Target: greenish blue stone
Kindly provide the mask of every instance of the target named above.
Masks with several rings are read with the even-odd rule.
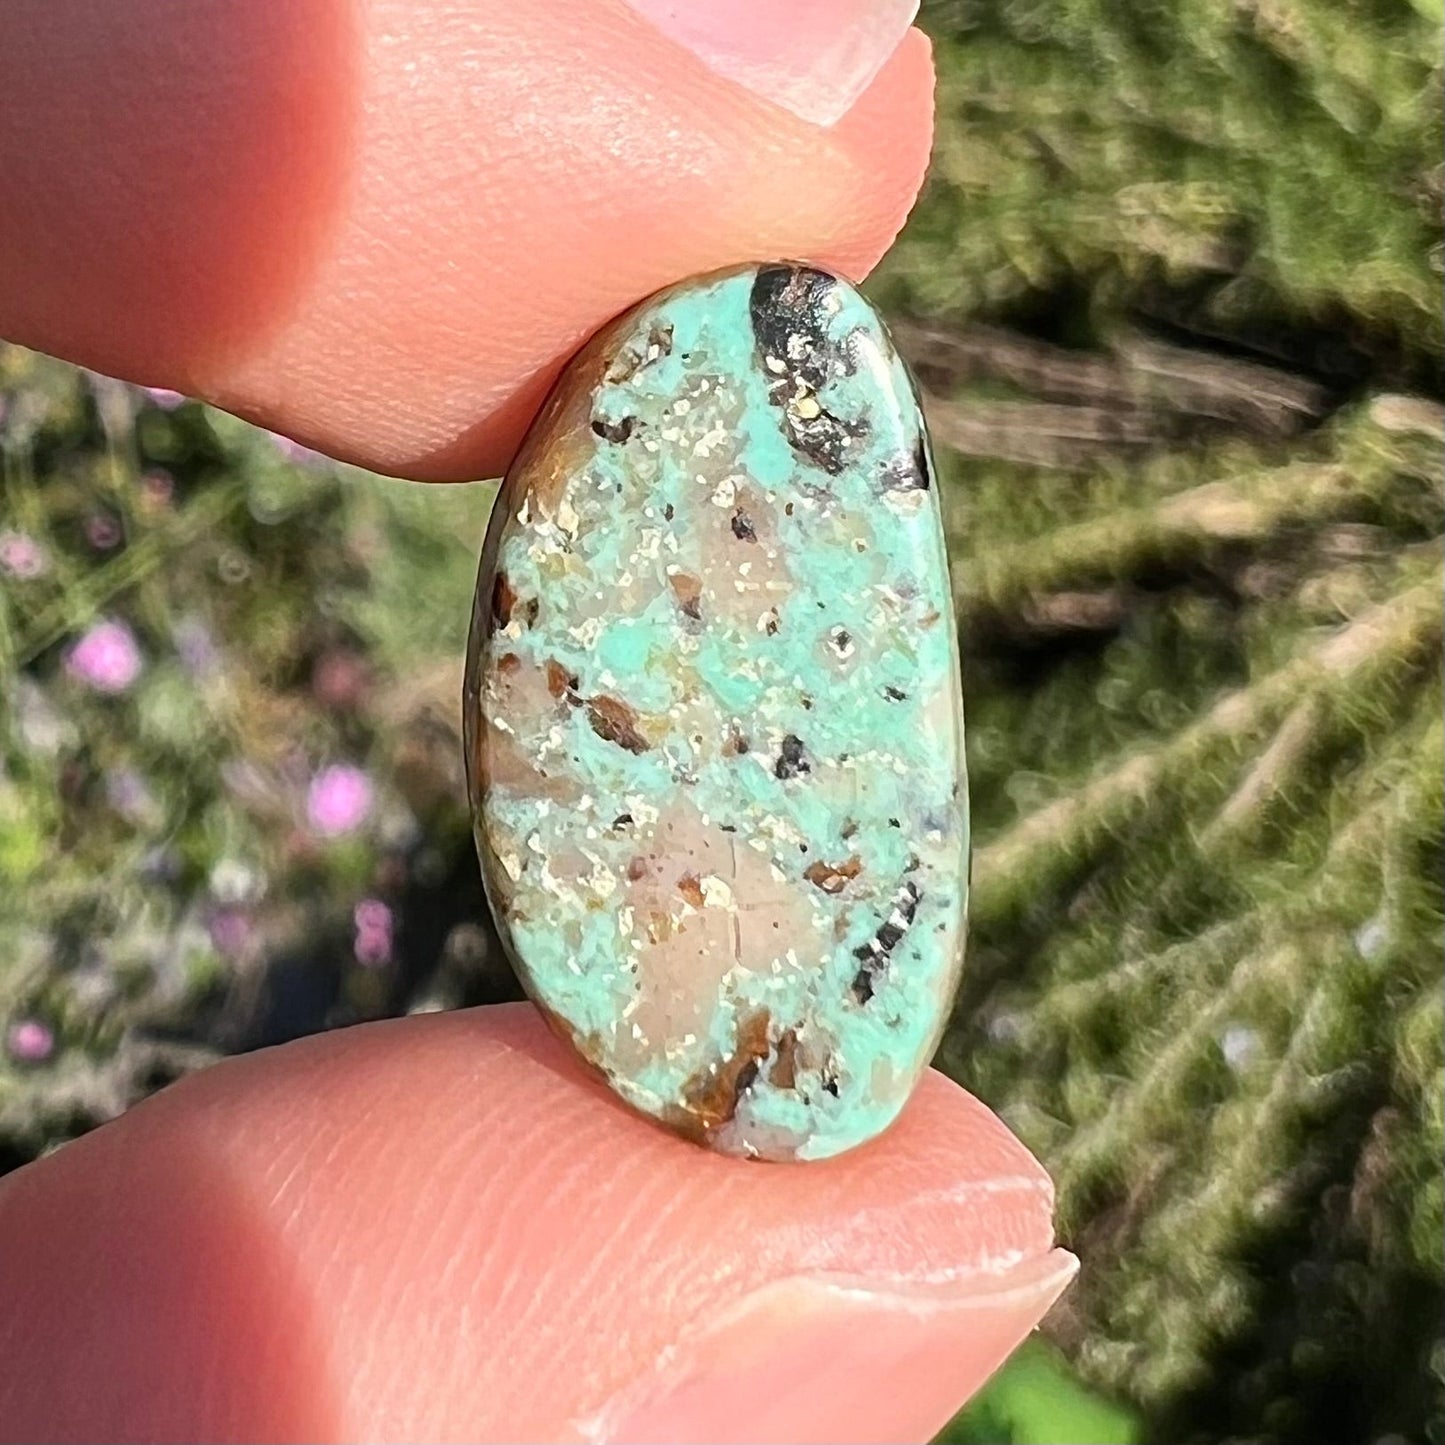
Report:
[[[483,873],[500,932],[526,988],[554,1025],[632,1106],[712,1147],[744,1157],[822,1159],[866,1141],[891,1124],[928,1064],[955,992],[964,947],[968,829],[957,649],[943,531],[917,394],[876,313],[847,282],[805,266],[781,263],[716,273],[663,291],[606,329],[569,365],[508,476],[492,517],[480,574],[466,684],[467,759]]]

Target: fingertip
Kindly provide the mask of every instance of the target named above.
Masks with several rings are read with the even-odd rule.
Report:
[[[855,220],[844,224],[831,260],[835,267],[855,282],[864,278],[892,244],[905,223],[924,181],[932,152],[935,82],[931,40],[925,33],[912,27],[887,65],[835,128],[840,138],[854,152],[868,179],[857,191],[868,199]]]
[[[432,450],[406,455],[407,435],[378,438],[387,455],[362,459],[392,474],[418,480],[457,481],[503,474],[562,366],[587,337],[633,303],[671,283],[732,264],[779,257],[805,259],[861,282],[888,250],[906,221],[926,175],[933,141],[934,73],[931,42],[922,31],[911,29],[854,106],[826,132],[786,120],[782,127],[751,101],[741,104],[746,123],[732,113],[740,103],[710,76],[713,98],[701,111],[715,113],[695,161],[702,187],[667,211],[611,225],[603,216],[591,227],[594,267],[567,278],[573,290],[555,314],[577,319],[556,344],[532,349],[524,363],[509,365],[496,402]],[[324,450],[342,445],[333,433],[314,433],[300,438]],[[526,324],[500,341],[499,359],[514,348],[516,335],[528,335]],[[635,235],[648,234],[648,249],[637,249]]]
[[[932,126],[928,42],[911,31],[843,120],[821,127],[721,77],[624,7],[604,2],[560,8],[548,0],[479,7],[470,0],[312,0],[292,6],[240,6],[229,0],[136,0],[121,20],[100,0],[0,6],[0,206],[0,328],[8,337],[133,380],[185,390],[338,457],[398,475],[457,480],[502,472],[549,383],[574,349],[610,317],[668,283],[736,262],[794,255],[861,277],[896,235],[923,173]]]
[[[0,1367],[0,1439],[371,1438],[402,1439],[575,1438],[590,1421],[697,1395],[679,1371],[714,1328],[744,1320],[728,1351],[752,1338],[747,1319],[763,1321],[823,1420],[834,1420],[817,1391],[842,1388],[807,1351],[836,1287],[858,1304],[860,1326],[893,1372],[853,1381],[859,1417],[873,1428],[932,1415],[999,1361],[1060,1283],[1043,1172],[982,1105],[932,1074],[896,1126],[870,1145],[819,1165],[750,1165],[709,1154],[654,1127],[588,1080],[526,1005],[367,1026],[231,1061],[186,1082],[0,1186],[0,1270],[7,1282]],[[803,1408],[796,1390],[744,1418],[710,1419],[683,1439],[769,1439]],[[893,1384],[922,1375],[930,1338],[954,1341],[925,1409]],[[923,1308],[939,1311],[937,1331],[914,1328]]]
[[[760,1287],[739,1306],[684,1341],[667,1362],[584,1425],[587,1438],[646,1445],[709,1440],[867,1445],[880,1440],[930,1440],[1029,1333],[1072,1280],[1077,1262],[1061,1250],[1044,1257],[999,1269],[987,1278],[893,1289],[806,1277],[782,1280]]]

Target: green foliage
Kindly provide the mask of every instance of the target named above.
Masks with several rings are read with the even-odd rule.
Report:
[[[225,415],[194,404],[158,405],[133,388],[0,346],[0,1047],[0,1170],[108,1117],[165,1080],[230,1050],[418,1005],[439,970],[446,937],[412,945],[398,923],[408,908],[460,920],[477,911],[476,885],[440,907],[430,898],[468,842],[454,720],[467,608],[490,489],[422,492],[339,467]],[[372,798],[363,816],[343,827],[319,827],[308,798],[325,766],[357,767]],[[113,674],[109,688],[75,665],[77,643],[99,624],[116,625],[134,648],[134,675]],[[382,933],[364,944],[357,906],[382,909]],[[447,717],[442,747],[427,732],[431,711]],[[453,977],[438,1002],[476,995]]]
[[[1082,1445],[1142,1445],[1139,1424],[1128,1412],[1081,1388],[1060,1356],[1036,1339],[1025,1343],[971,1403],[967,1410],[938,1437],[939,1445]]]
[[[1147,281],[1212,282],[1197,319],[1221,330],[1322,326],[1346,338],[1364,322],[1382,354],[1408,370],[1439,354],[1440,42],[1438,22],[1400,0],[1254,0],[1236,5],[1204,0],[1143,3],[1139,0],[938,0],[923,11],[939,49],[941,125],[928,201],[901,242],[890,273],[914,310],[957,316],[1009,306],[1065,290],[1078,301],[1078,315],[1053,319],[1089,331]]]
[[[1236,451],[1180,458],[1180,490],[1145,505],[1172,512],[1169,527],[1132,526],[1127,507],[1100,511],[1111,538],[1039,518],[1039,550],[1019,541],[994,550],[986,511],[1021,480],[1012,470],[977,463],[951,472],[964,503],[957,563],[971,708],[973,788],[980,828],[969,976],[941,1061],[994,1106],[1048,1162],[1058,1183],[1060,1230],[1085,1261],[1079,1286],[1055,1321],[1090,1378],[1146,1405],[1174,1440],[1252,1429],[1265,1439],[1355,1438],[1440,1418],[1429,1396],[1441,1277],[1441,922],[1440,527],[1417,510],[1439,457],[1348,412],[1258,476],[1343,466],[1350,484],[1317,488],[1281,523],[1278,485],[1258,516]],[[1232,479],[1223,537],[1215,529],[1221,475]],[[1080,608],[1077,599],[1123,592],[1128,606]],[[1344,1408],[1350,1434],[1318,1433]],[[999,615],[1015,620],[1011,640],[999,641]],[[1135,493],[1152,496],[1158,470]]]
[[[924,9],[938,44],[942,130],[926,201],[875,283],[928,390],[954,538],[978,844],[968,979],[940,1061],[1018,1129],[1055,1173],[1061,1235],[1083,1258],[1082,1275],[1048,1327],[1090,1381],[1146,1408],[1148,1439],[1275,1441],[1445,1439],[1442,1341],[1442,1045],[1441,410],[1439,35],[1427,7],[1292,0],[1253,4],[942,3]]]

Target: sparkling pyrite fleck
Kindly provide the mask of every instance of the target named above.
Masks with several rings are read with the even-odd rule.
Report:
[[[773,1159],[828,1157],[873,1137],[894,1119],[928,1062],[951,1004],[964,948],[968,827],[957,651],[940,513],[916,393],[876,314],[847,282],[799,264],[767,264],[710,275],[660,293],[602,331],[569,366],[533,428],[495,504],[479,578],[466,685],[467,758],[483,872],[499,929],[526,987],[556,1027],[636,1108],[725,1153]]]

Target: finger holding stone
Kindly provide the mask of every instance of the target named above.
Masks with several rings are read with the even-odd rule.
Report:
[[[401,475],[460,478],[500,472],[562,361],[606,319],[667,282],[733,262],[787,254],[821,262],[857,277],[875,261],[896,232],[920,182],[931,133],[932,77],[927,44],[895,0],[848,0],[872,51],[860,56],[814,40],[816,0],[801,4],[794,44],[775,19],[789,7],[722,6],[740,30],[733,38],[716,20],[699,36],[654,22],[667,7],[602,0],[559,6],[552,0],[304,0],[282,5],[219,0],[11,1],[0,9],[0,335],[132,380],[202,396],[334,454]],[[749,35],[749,13],[768,11],[770,33]],[[818,120],[856,94],[836,123]]]
[[[813,1165],[746,1165],[706,1153],[630,1114],[582,1077],[529,1008],[519,1006],[365,1026],[231,1061],[193,1077],[0,1185],[0,1440],[376,1439],[399,1440],[926,1440],[1033,1325],[1072,1275],[1072,1259],[1052,1248],[1049,1184],[1038,1166],[985,1109],[939,1075],[930,1076],[892,1131],[845,1157]]]

